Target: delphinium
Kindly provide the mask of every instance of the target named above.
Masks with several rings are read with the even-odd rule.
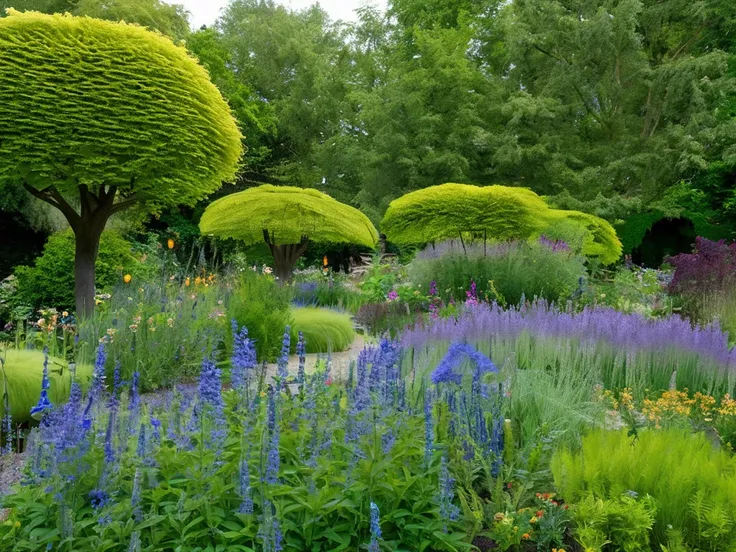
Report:
[[[313,374],[305,374],[300,393],[295,396],[265,380],[253,383],[254,401],[244,404],[238,389],[223,390],[220,371],[213,357],[203,359],[198,383],[155,395],[138,395],[137,378],[125,383],[115,371],[110,389],[94,381],[86,399],[76,392],[67,403],[51,408],[39,432],[40,458],[29,463],[32,475],[19,493],[10,497],[8,504],[21,526],[0,526],[0,537],[23,546],[31,540],[30,530],[24,522],[33,511],[44,512],[40,528],[72,527],[75,549],[93,549],[104,545],[110,551],[214,547],[265,550],[329,548],[339,541],[352,550],[368,543],[372,551],[383,545],[410,550],[420,541],[447,538],[460,543],[463,525],[456,515],[454,479],[447,451],[464,439],[480,450],[491,445],[489,436],[482,445],[474,442],[476,418],[460,415],[461,407],[449,407],[447,390],[452,386],[454,403],[458,404],[464,375],[436,385],[419,383],[413,392],[403,384],[408,372],[402,364],[403,352],[396,342],[385,341],[361,351],[352,385],[326,379],[324,361]],[[467,379],[489,375],[488,360],[468,349],[463,358],[472,360]],[[382,520],[377,506],[389,503],[408,512],[400,527],[386,511]],[[488,402],[469,400],[490,417]],[[456,433],[448,437],[447,424],[451,411]],[[476,387],[481,394],[488,392],[484,378]],[[56,537],[50,537],[38,546],[57,545]],[[426,388],[426,411],[420,406]],[[403,486],[401,497],[394,485]]]

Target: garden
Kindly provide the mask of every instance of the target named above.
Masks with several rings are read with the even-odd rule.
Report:
[[[736,550],[736,246],[732,196],[736,49],[728,40],[729,4],[706,0],[701,20],[683,8],[670,20],[649,5],[595,2],[571,17],[557,0],[515,1],[481,10],[472,2],[391,1],[387,12],[364,6],[354,26],[332,21],[318,5],[300,12],[269,2],[232,0],[214,27],[191,31],[183,7],[152,0],[58,3],[28,0],[0,17],[0,211],[4,233],[0,270],[0,551],[178,552],[379,551],[428,552],[728,552]],[[592,100],[582,76],[567,87],[561,82],[577,70],[573,44],[596,46],[609,38],[623,54],[602,73]],[[466,118],[416,155],[406,149],[424,134],[398,136],[418,124],[430,133],[438,115]],[[658,63],[636,96],[628,83],[609,95],[612,80],[631,77],[646,54]],[[491,136],[480,126],[505,115],[529,125],[524,134]],[[677,171],[645,174],[663,151],[684,152]],[[408,96],[429,83],[450,88],[450,106],[429,92],[418,105]],[[588,145],[568,143],[570,158],[544,155],[571,132]],[[540,58],[568,67],[544,86]],[[693,106],[673,99],[686,77],[692,79]],[[388,126],[414,109],[411,122],[391,131]],[[535,40],[534,55],[520,53],[524,39]],[[343,63],[344,81],[328,73]],[[559,19],[539,21],[535,9]]]

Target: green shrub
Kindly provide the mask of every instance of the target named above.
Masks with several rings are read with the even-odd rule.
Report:
[[[43,352],[36,350],[28,350],[8,349],[0,352],[0,364],[4,364],[1,376],[0,385],[6,384],[8,393],[10,410],[14,424],[24,423],[31,420],[30,409],[38,402],[41,386],[44,358]],[[50,401],[56,406],[68,400],[71,384],[71,374],[68,367],[68,363],[58,358],[50,357],[48,366],[50,383],[49,394]],[[76,376],[83,387],[87,387],[92,375],[92,366],[88,364],[78,364],[76,368]],[[1,398],[5,388],[0,386],[0,411],[4,416],[4,408]]]
[[[94,314],[79,323],[79,335],[78,356],[90,362],[94,360],[98,341],[106,340],[107,356],[106,374],[111,378],[116,361],[120,363],[122,379],[131,382],[134,371],[139,373],[141,390],[151,391],[195,378],[199,374],[202,358],[218,348],[230,325],[226,311],[229,289],[213,280],[190,279],[187,285],[169,281],[158,281],[137,285],[119,285],[113,292],[111,298],[99,304]]]
[[[44,247],[42,255],[36,259],[34,266],[20,266],[15,269],[17,292],[17,300],[27,303],[36,308],[43,306],[55,307],[61,310],[72,310],[75,303],[74,280],[75,237],[70,229],[52,235]],[[126,240],[116,232],[110,230],[103,232],[100,242],[99,252],[96,262],[96,287],[101,290],[109,289],[116,283],[120,282],[124,274],[131,274],[135,280],[145,279],[149,272],[149,268],[132,254],[132,244]]]
[[[438,293],[445,300],[464,301],[472,280],[476,283],[479,297],[487,297],[491,300],[502,298],[506,304],[518,304],[523,295],[528,299],[538,297],[553,301],[563,300],[569,297],[577,287],[581,276],[585,274],[584,260],[567,250],[559,250],[537,243],[514,242],[485,248],[481,245],[465,246],[465,251],[457,244],[443,244],[425,249],[408,267],[409,280],[427,290],[432,281],[436,282]]]
[[[312,308],[297,308],[292,311],[293,321],[291,329],[292,333],[292,350],[295,347],[299,330],[304,333],[307,353],[327,353],[348,350],[355,337],[352,321],[349,315],[326,309]]]
[[[653,528],[653,544],[657,548],[668,543],[668,527],[681,533],[688,549],[720,551],[733,550],[736,542],[736,458],[727,452],[716,450],[705,435],[672,429],[659,431],[642,431],[634,442],[625,429],[617,432],[598,430],[583,437],[582,451],[559,450],[554,456],[551,465],[556,487],[567,502],[586,500],[589,495],[605,500],[617,499],[626,493],[652,496],[656,502],[657,511]],[[613,545],[624,546],[624,542],[614,542]]]
[[[257,354],[259,360],[275,361],[279,353],[284,332],[284,328],[291,323],[291,312],[290,308],[291,290],[288,286],[279,286],[273,277],[262,275],[249,271],[244,271],[233,291],[227,306],[228,320],[235,320],[240,327],[245,326],[248,330],[250,338],[254,340]]]
[[[656,510],[655,502],[649,495],[639,500],[631,496],[625,495],[607,500],[588,495],[572,508],[572,518],[576,526],[574,533],[576,539],[586,551],[603,550],[609,542],[613,549],[628,552],[642,552],[651,550],[649,544],[649,538]]]

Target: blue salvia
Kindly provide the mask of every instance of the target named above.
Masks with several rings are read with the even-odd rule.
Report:
[[[447,460],[443,454],[441,461],[438,488],[439,486],[438,500],[440,507],[440,515],[443,521],[443,529],[444,533],[448,532],[449,523],[458,520],[460,512],[459,507],[453,503],[454,497],[454,481],[449,472]]]
[[[288,370],[288,361],[290,349],[290,326],[286,326],[282,341],[282,345],[281,352],[278,358],[278,375],[281,381],[282,388],[289,375]]]
[[[248,331],[246,327],[238,329],[237,322],[233,319],[231,323],[232,327],[233,341],[233,352],[231,358],[231,383],[233,388],[242,393],[245,389],[253,370],[257,364],[256,353],[254,343],[248,336]]]
[[[48,346],[43,349],[44,358],[42,380],[41,390],[39,400],[37,404],[31,408],[30,413],[36,419],[41,420],[52,408],[52,404],[48,396],[48,392],[50,387],[50,382],[48,374]]]
[[[371,501],[370,506],[370,541],[368,547],[369,552],[380,552],[379,541],[382,536],[380,525],[380,512],[378,507],[375,503]]]
[[[430,466],[434,447],[434,428],[432,412],[433,406],[433,400],[431,388],[428,388],[425,393],[424,411],[425,417],[425,465]]]
[[[299,363],[298,367],[297,380],[300,383],[304,383],[305,379],[306,351],[306,342],[302,331],[298,331],[298,340],[296,350],[298,357]]]
[[[247,454],[248,453],[243,453],[240,463],[239,474],[239,484],[241,503],[238,511],[243,514],[253,514],[254,509],[254,505],[252,497],[252,492]]]
[[[270,484],[277,484],[280,467],[280,453],[279,449],[280,443],[280,429],[277,417],[277,412],[275,392],[272,387],[269,387],[268,396],[268,416],[267,420],[268,426],[268,447],[266,473],[265,481]]]
[[[142,474],[139,468],[136,468],[133,483],[131,498],[132,518],[139,523],[143,518],[141,500],[142,486]]]

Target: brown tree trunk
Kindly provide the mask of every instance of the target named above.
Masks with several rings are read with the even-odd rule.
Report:
[[[309,241],[307,237],[303,236],[300,242],[296,244],[285,244],[279,245],[275,244],[275,236],[266,230],[263,230],[264,240],[268,245],[274,259],[274,273],[281,285],[291,281],[294,267],[297,261],[304,253],[308,247]]]
[[[97,257],[102,229],[88,228],[82,228],[76,235],[74,272],[75,282],[76,315],[81,319],[89,317],[93,314],[95,306],[95,265]]]
[[[95,304],[95,264],[101,235],[110,216],[135,204],[139,200],[134,195],[115,204],[117,187],[100,185],[97,193],[92,192],[87,185],[79,185],[80,213],[76,211],[53,186],[39,191],[24,181],[23,185],[28,192],[58,209],[63,213],[75,235],[75,289],[76,313],[78,318],[84,318],[93,315]],[[134,179],[130,179],[132,187]]]

